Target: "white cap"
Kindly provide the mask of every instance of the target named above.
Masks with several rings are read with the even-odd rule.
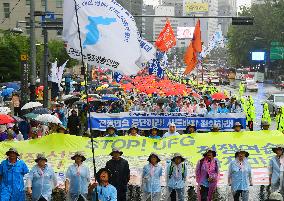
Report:
[[[170,122],[169,127],[175,127],[177,126],[173,123],[171,123]]]

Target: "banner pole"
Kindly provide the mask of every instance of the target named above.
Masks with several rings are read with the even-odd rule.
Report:
[[[84,73],[85,90],[87,102],[88,118],[88,125],[91,127],[87,129],[89,129],[91,137],[92,155],[94,171],[94,177],[96,180],[97,182],[96,173],[96,163],[94,153],[94,141],[92,132],[91,115],[90,110],[90,106],[88,90],[88,82],[84,60],[82,44],[81,33],[79,21],[78,14],[77,5],[76,0],[74,0],[75,6],[76,20],[78,29],[78,33],[80,45],[81,60],[82,64],[82,68],[85,68]],[[95,200],[98,201],[98,195],[97,188],[95,188]]]

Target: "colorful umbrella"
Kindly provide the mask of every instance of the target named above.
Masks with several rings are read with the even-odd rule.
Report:
[[[212,95],[212,99],[219,100],[223,100],[227,98],[228,98],[224,93],[218,92],[220,93],[216,93]]]
[[[5,97],[6,96],[11,96],[12,94],[15,90],[16,89],[11,88],[7,88],[3,90],[1,94],[1,96]]]
[[[14,120],[11,116],[4,114],[0,114],[0,125],[11,123],[14,123],[15,122],[15,118]]]

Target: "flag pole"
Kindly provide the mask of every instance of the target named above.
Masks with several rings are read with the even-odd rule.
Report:
[[[96,176],[96,163],[94,153],[94,141],[92,133],[92,127],[90,110],[90,106],[88,90],[88,86],[87,82],[88,82],[87,76],[88,70],[86,74],[86,68],[84,64],[84,60],[82,44],[81,33],[79,21],[78,15],[77,4],[76,0],[74,0],[75,5],[76,21],[78,29],[77,32],[78,32],[80,47],[81,58],[82,66],[85,70],[84,71],[85,92],[86,94],[88,115],[88,124],[86,124],[90,126],[90,128],[88,128],[90,131],[91,142],[92,156],[94,171],[94,177],[97,181]],[[98,201],[98,195],[97,188],[95,188],[95,200]]]

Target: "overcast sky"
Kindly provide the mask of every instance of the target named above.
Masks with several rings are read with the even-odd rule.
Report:
[[[241,6],[245,5],[248,6],[251,4],[251,0],[237,0],[238,7]],[[159,0],[144,0],[145,3],[151,5],[157,5]]]

